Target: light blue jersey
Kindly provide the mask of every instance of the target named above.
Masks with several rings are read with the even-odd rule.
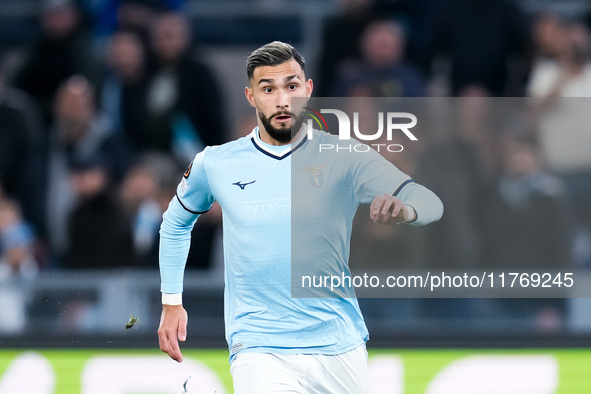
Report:
[[[256,127],[250,135],[220,146],[209,147],[197,155],[178,186],[177,193],[164,216],[161,232],[160,262],[163,293],[182,293],[184,264],[189,248],[191,230],[199,214],[208,210],[216,200],[222,208],[225,269],[225,310],[226,336],[232,357],[239,352],[263,352],[285,354],[340,354],[353,349],[367,341],[368,333],[356,299],[349,293],[342,297],[306,298],[292,298],[292,262],[301,271],[309,267],[329,267],[348,274],[348,258],[352,222],[357,206],[385,193],[394,195],[415,208],[419,219],[413,224],[420,225],[439,219],[442,212],[441,202],[432,192],[419,185],[372,149],[365,152],[319,152],[320,144],[339,144],[338,137],[315,130],[311,139],[303,131],[295,144],[281,146],[272,146],[262,142]]]

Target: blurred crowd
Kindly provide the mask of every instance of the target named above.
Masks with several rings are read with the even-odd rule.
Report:
[[[585,101],[567,101],[560,118],[574,119],[569,131],[557,125],[558,98],[591,96],[591,43],[589,14],[574,19],[549,11],[528,13],[506,0],[339,0],[331,3],[335,11],[323,21],[323,37],[314,76],[317,97],[455,97],[461,112],[457,129],[445,133],[432,124],[427,145],[392,160],[439,194],[446,205],[446,216],[430,230],[428,247],[413,241],[414,234],[392,227],[392,237],[384,239],[411,261],[439,261],[442,266],[462,267],[530,261],[534,267],[557,267],[574,263],[591,266],[591,133],[584,119],[577,124],[577,114],[586,114]],[[182,0],[42,0],[39,12],[40,35],[32,39],[16,64],[5,56],[0,69],[0,278],[12,275],[31,277],[42,269],[157,268],[158,231],[162,214],[175,192],[180,175],[198,151],[245,134],[255,125],[251,116],[239,131],[223,113],[225,98],[219,82],[225,76],[207,66]],[[496,129],[479,117],[487,114],[486,97],[536,97],[532,118]],[[188,268],[209,268],[222,212],[216,207],[195,226]],[[378,236],[351,249],[371,254],[370,242],[381,242]],[[370,228],[358,234],[372,234]]]
[[[40,33],[25,50],[20,63],[9,72],[3,66],[0,91],[0,178],[2,211],[10,211],[0,228],[2,266],[16,273],[30,272],[32,268],[89,269],[128,267],[157,267],[158,231],[162,214],[174,194],[180,176],[195,154],[207,145],[215,145],[227,141],[227,132],[222,115],[222,99],[216,76],[201,60],[195,46],[189,21],[177,8],[180,2],[133,0],[105,2],[105,9],[90,21],[83,4],[68,0],[46,0],[41,3],[39,17]],[[189,267],[208,267],[210,259],[208,250],[219,222],[219,216],[203,220],[194,235],[203,252],[193,253]],[[13,247],[24,248],[27,253],[12,254]]]

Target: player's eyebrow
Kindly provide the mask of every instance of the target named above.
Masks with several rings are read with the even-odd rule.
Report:
[[[276,80],[272,79],[264,78],[262,80],[261,78],[258,82],[259,85],[263,83],[267,83],[274,84]],[[299,75],[295,74],[284,78],[284,82],[288,82],[296,78],[298,78],[298,76]]]

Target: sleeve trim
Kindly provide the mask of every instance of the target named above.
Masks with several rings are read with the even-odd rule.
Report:
[[[173,294],[167,293],[162,293],[162,304],[165,305],[182,305],[182,293],[171,293]]]
[[[416,222],[418,219],[418,214],[416,210],[412,205],[406,204],[405,205],[411,209],[413,216],[414,217],[410,220],[405,222],[405,223],[410,224]]]
[[[182,207],[187,211],[193,214],[199,215],[208,212],[211,208],[211,207],[208,209],[204,211],[195,211],[190,209],[185,206],[178,195],[177,193],[175,196]]]
[[[403,187],[410,183],[414,183],[415,182],[414,179],[411,178],[402,183],[392,194],[392,195],[396,197],[399,194]]]

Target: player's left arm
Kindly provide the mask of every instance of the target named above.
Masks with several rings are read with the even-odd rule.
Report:
[[[442,217],[443,211],[443,204],[437,195],[422,185],[412,182],[408,182],[393,195],[385,194],[374,198],[370,206],[370,217],[374,222],[382,224],[395,224],[408,223],[415,226],[421,226],[438,220]]]
[[[424,225],[440,219],[443,213],[443,204],[437,195],[425,187],[417,183],[409,176],[373,149],[368,149],[363,152],[355,152],[343,158],[349,160],[349,174],[351,174],[351,183],[355,201],[361,204],[370,204],[370,216],[375,222],[384,224],[407,223],[416,226]]]

